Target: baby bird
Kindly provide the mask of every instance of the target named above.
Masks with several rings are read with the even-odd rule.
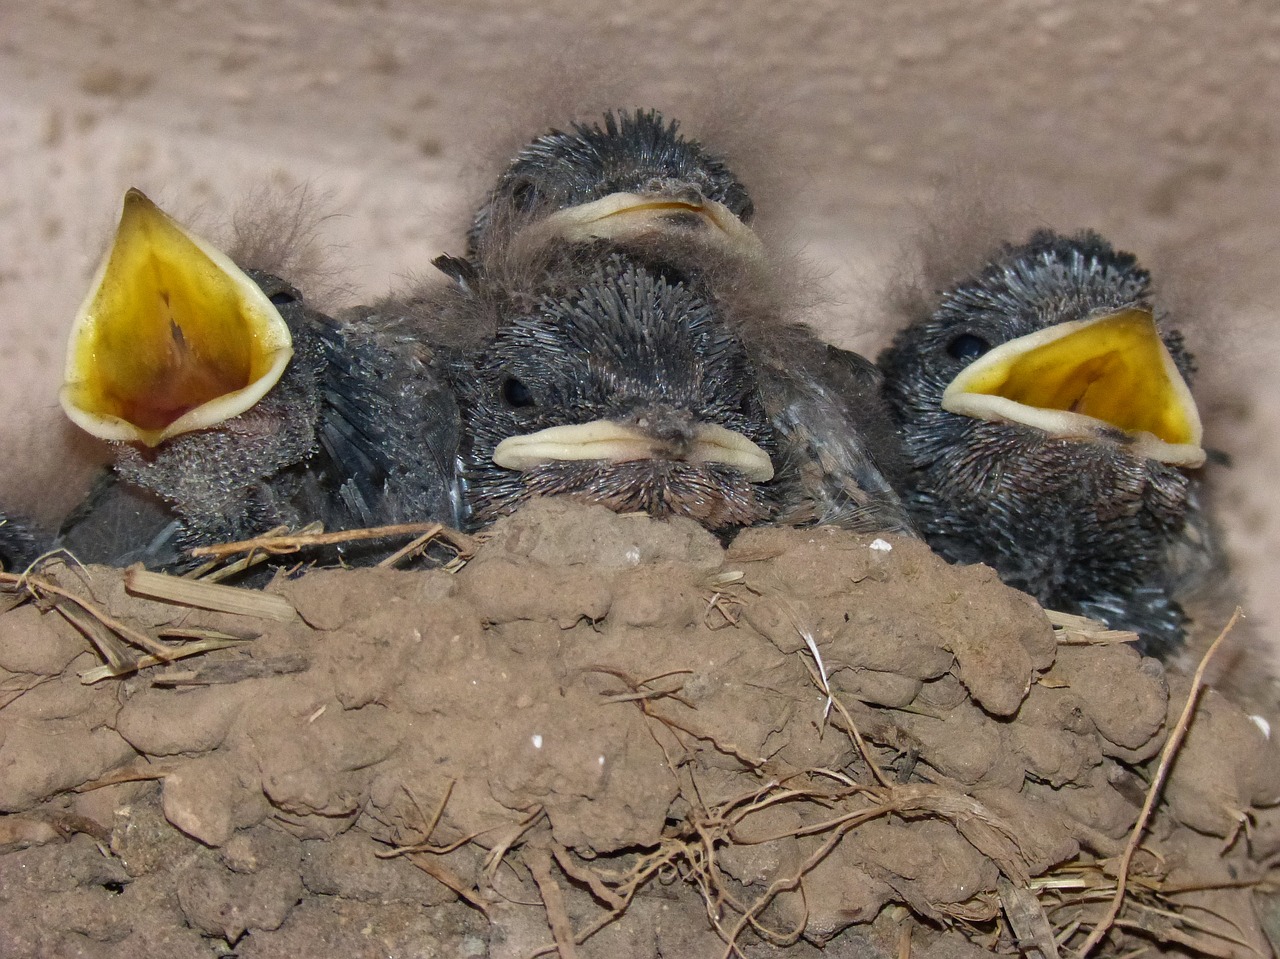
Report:
[[[1183,640],[1185,621],[1178,594],[1214,563],[1208,523],[1200,511],[1196,468],[1205,461],[1199,416],[1188,385],[1195,366],[1180,337],[1153,309],[1147,271],[1092,232],[1068,237],[1042,230],[1021,246],[1005,246],[981,272],[943,291],[931,314],[915,317],[879,358],[886,398],[901,432],[907,468],[902,491],[911,516],[932,547],[953,563],[987,562],[1008,583],[1035,596],[1045,606],[1098,618],[1113,628],[1135,630],[1146,653],[1169,656]]]
[[[679,238],[742,255],[759,255],[761,243],[749,226],[755,208],[747,191],[722,158],[680,134],[678,120],[666,121],[657,111],[636,109],[632,112],[610,111],[597,123],[574,122],[568,131],[553,130],[534,139],[513,158],[477,211],[468,234],[468,256],[481,265],[533,230],[535,243],[550,237],[569,242],[605,240],[617,245],[646,239],[663,241]]]
[[[57,542],[85,560],[180,568],[192,546],[250,537],[280,524],[296,526],[319,519],[329,530],[398,522],[411,518],[456,519],[457,505],[453,460],[459,419],[451,394],[432,371],[430,350],[392,325],[371,325],[359,314],[340,322],[309,308],[297,288],[263,269],[243,271],[230,257],[172,220],[137,190],[127,193],[120,228],[72,330],[62,402],[72,420],[115,446],[114,473],[103,477],[89,498],[66,522]]]
[[[687,516],[718,532],[761,522],[777,511],[773,482],[780,438],[769,422],[746,349],[708,299],[686,285],[683,277],[666,275],[616,252],[575,270],[566,264],[551,274],[529,309],[522,310],[500,293],[491,306],[502,312],[493,342],[458,361],[453,378],[465,424],[461,455],[472,524],[481,525],[511,510],[531,495],[562,495],[606,505],[619,512],[644,511],[656,516]]]
[[[771,435],[761,448],[781,466],[778,480],[748,496],[754,478],[732,490],[723,486],[719,504],[701,503],[648,476],[629,492],[601,495],[615,507],[694,517],[720,532],[757,522],[832,523],[872,531],[909,529],[906,515],[884,474],[893,464],[892,428],[879,393],[879,374],[869,361],[829,348],[798,322],[801,280],[789,256],[769,256],[748,223],[755,209],[745,187],[724,161],[653,111],[637,110],[540,136],[515,156],[472,222],[467,260],[441,256],[435,264],[455,280],[452,302],[429,293],[410,298],[433,342],[490,338],[479,353],[463,363],[457,389],[467,427],[464,458],[477,523],[529,492],[563,491],[539,472],[518,477],[501,463],[482,464],[487,438],[499,443],[514,414],[485,377],[523,368],[510,382],[546,386],[538,415],[544,420],[627,422],[647,403],[663,406],[672,390],[684,396],[679,417],[716,416],[721,404],[739,405],[747,394],[763,409],[764,422],[743,433],[754,442]],[[612,370],[591,398],[568,387],[587,368]],[[689,437],[677,429],[675,447],[657,433],[644,440],[675,463]],[[640,284],[657,298],[651,302],[621,293],[622,283]],[[728,483],[722,463],[697,482]],[[728,343],[733,343],[733,370],[717,365]],[[674,384],[693,378],[698,382],[700,400]],[[627,396],[608,395],[608,384],[630,383]],[[648,425],[658,430],[674,429],[665,414]],[[615,479],[640,467],[607,468]],[[476,493],[492,480],[503,493]],[[656,362],[656,343],[671,353]],[[675,318],[685,308],[694,310],[684,322]]]
[[[717,297],[698,275],[604,245],[590,245],[566,253],[559,245],[545,250],[539,273],[532,262],[503,282],[476,276],[437,297],[434,312],[443,323],[494,331],[478,348],[457,351],[445,367],[464,419],[459,461],[471,526],[482,526],[534,495],[564,495],[626,511],[691,518],[721,535],[759,523],[809,523],[840,516],[845,526],[869,530],[900,529],[907,522],[897,497],[862,454],[861,439],[843,408],[844,396],[830,389],[831,411],[841,410],[838,422],[817,425],[836,434],[829,448],[792,418],[807,419],[804,404],[778,404],[780,396],[810,396],[790,368],[769,368],[748,343],[752,317],[735,314],[733,298]],[[819,447],[830,458],[829,476],[814,477],[813,459]],[[858,468],[873,472],[875,483],[854,482]],[[804,347],[816,343],[805,333]]]

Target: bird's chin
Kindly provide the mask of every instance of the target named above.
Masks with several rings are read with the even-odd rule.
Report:
[[[655,518],[686,517],[714,532],[753,525],[767,518],[773,512],[765,492],[735,469],[714,464],[699,464],[657,459],[616,462],[600,461],[552,462],[529,469],[522,474],[523,489],[515,498],[487,504],[476,510],[476,518],[484,523],[515,509],[523,500],[538,496],[565,496],[581,502],[603,505],[618,513],[647,513]]]

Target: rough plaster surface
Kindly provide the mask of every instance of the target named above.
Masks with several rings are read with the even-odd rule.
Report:
[[[335,214],[324,233],[352,298],[381,295],[444,249],[459,250],[465,210],[510,145],[581,110],[645,102],[685,117],[691,133],[722,125],[721,143],[745,171],[774,240],[799,249],[828,277],[828,303],[815,321],[840,343],[874,351],[884,337],[882,294],[928,213],[935,182],[973,169],[1004,200],[1017,195],[1040,220],[1065,229],[1092,225],[1141,255],[1186,309],[1185,326],[1201,357],[1203,395],[1214,401],[1209,440],[1237,460],[1220,493],[1234,554],[1264,636],[1280,619],[1274,567],[1280,541],[1271,477],[1280,471],[1280,408],[1272,299],[1280,225],[1280,113],[1280,11],[1266,2],[1000,2],[842,3],[553,1],[538,3],[288,0],[279,3],[58,0],[0,6],[0,322],[5,496],[26,505],[74,501],[77,483],[55,399],[65,332],[111,230],[123,190],[135,184],[177,213],[214,223],[255,187],[308,185]]]

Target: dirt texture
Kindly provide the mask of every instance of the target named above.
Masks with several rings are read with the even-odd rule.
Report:
[[[109,957],[310,956],[685,956],[740,955],[965,957],[1081,944],[1114,892],[1118,860],[1191,683],[1084,625],[1056,628],[1031,599],[1002,585],[986,567],[950,568],[915,540],[866,537],[830,529],[748,529],[726,549],[699,526],[544,500],[501,522],[461,571],[317,570],[275,580],[267,591],[285,600],[273,619],[199,610],[131,595],[119,570],[54,566],[43,572],[39,602],[8,593],[0,637],[0,955]],[[1235,706],[1211,690],[1201,701],[1130,874],[1124,909],[1096,955],[1269,955],[1253,889],[1280,847],[1280,769],[1276,746]],[[172,637],[216,630],[237,644],[121,678],[91,682],[104,630]]]

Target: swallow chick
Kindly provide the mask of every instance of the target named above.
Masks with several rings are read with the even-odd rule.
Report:
[[[599,122],[574,122],[567,131],[555,129],[534,139],[512,159],[476,213],[468,234],[468,257],[481,265],[508,250],[519,237],[538,244],[548,239],[568,243],[608,242],[616,246],[647,242],[659,245],[677,239],[696,246],[747,256],[762,255],[761,243],[750,226],[755,207],[747,190],[722,158],[680,133],[680,124],[653,110],[607,111]]]
[[[84,560],[172,567],[184,564],[183,553],[194,546],[255,536],[277,525],[299,526],[317,519],[332,530],[402,521],[406,518],[453,519],[453,462],[457,416],[451,395],[430,370],[430,355],[413,339],[354,315],[343,323],[308,307],[299,290],[270,272],[239,267],[234,259],[167,216],[138,190],[127,193],[119,230],[72,328],[61,402],[71,420],[114,446],[115,465],[65,524],[58,542]],[[413,463],[401,458],[408,449],[416,451]]]
[[[714,530],[751,525],[773,513],[769,484],[774,478],[778,439],[769,425],[743,344],[717,318],[709,302],[676,280],[611,253],[580,277],[561,274],[531,309],[506,316],[492,342],[460,363],[454,379],[465,424],[461,456],[473,523],[485,524],[533,495],[562,495],[606,505],[619,512],[645,511],[655,516],[687,516]]]
[[[805,498],[802,459],[809,453],[770,411],[759,366],[728,307],[694,277],[668,265],[604,246],[593,247],[596,257],[549,258],[538,283],[525,274],[518,287],[479,279],[459,287],[441,307],[494,329],[483,345],[457,354],[451,373],[464,425],[459,457],[471,526],[481,526],[510,511],[532,495],[560,495],[605,505],[619,512],[644,511],[656,517],[685,516],[722,535],[758,523],[783,522],[793,504]],[[861,515],[867,526],[883,530],[895,524],[896,496],[886,486],[884,493],[857,491],[872,505]],[[856,446],[857,436],[850,430],[847,444]]]
[[[1090,616],[1118,629],[1136,630],[1146,653],[1164,656],[1179,648],[1186,619],[1177,597],[1184,584],[1211,563],[1208,524],[1200,510],[1196,470],[1205,460],[1200,417],[1188,386],[1195,366],[1179,335],[1153,308],[1149,275],[1133,258],[1090,231],[1070,237],[1041,230],[1020,246],[1006,246],[979,272],[944,291],[930,314],[917,317],[879,357],[886,398],[900,431],[907,470],[901,487],[912,517],[933,548],[954,563],[988,563],[1010,584],[1035,596],[1044,606]]]

